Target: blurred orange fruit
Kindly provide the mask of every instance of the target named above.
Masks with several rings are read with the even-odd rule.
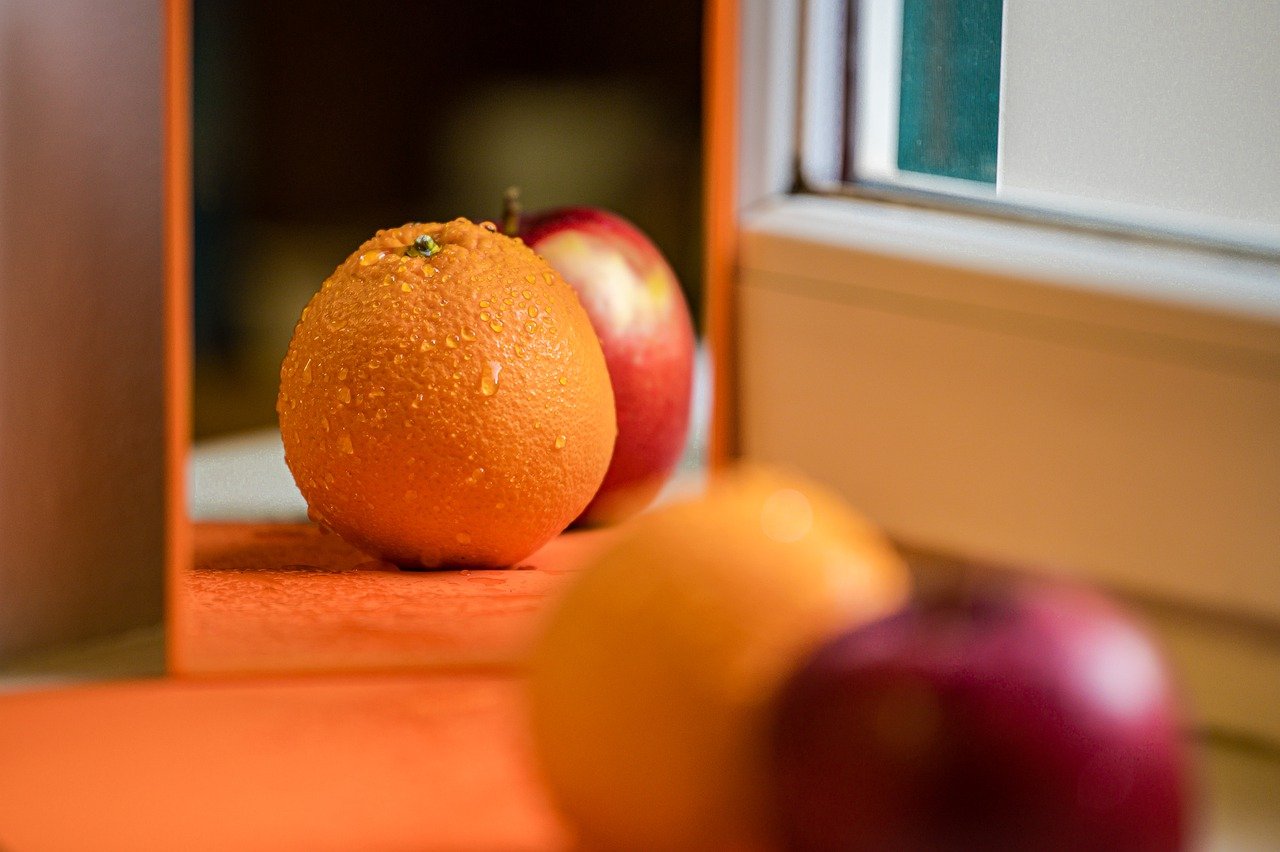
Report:
[[[585,848],[670,849],[750,849],[768,846],[764,734],[770,700],[801,657],[834,631],[887,614],[904,603],[909,584],[905,566],[879,531],[832,495],[808,482],[767,471],[746,469],[712,485],[705,499],[662,509],[633,520],[620,539],[578,577],[550,617],[530,659],[529,684],[533,740],[553,798],[580,831]]]
[[[338,267],[304,309],[283,363],[277,408],[287,462],[314,518],[363,550],[408,567],[511,566],[563,530],[593,498],[609,465],[616,432],[613,394],[600,344],[573,290],[522,242],[497,233],[493,226],[460,219],[444,224],[412,224],[376,233]]]

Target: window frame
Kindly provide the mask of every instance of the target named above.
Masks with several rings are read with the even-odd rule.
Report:
[[[999,176],[994,184],[902,171],[892,180],[874,177],[857,177],[856,140],[849,140],[849,114],[863,115],[855,81],[846,81],[847,91],[831,81],[822,69],[822,52],[834,50],[831,40],[853,36],[848,20],[849,9],[857,9],[861,0],[784,0],[778,4],[771,25],[780,40],[792,40],[799,57],[789,84],[795,90],[788,108],[793,115],[790,163],[792,171],[787,189],[792,194],[830,196],[899,204],[933,210],[947,210],[977,218],[1038,225],[1110,237],[1120,237],[1179,248],[1200,247],[1209,252],[1267,260],[1280,260],[1280,244],[1248,233],[1233,233],[1181,224],[1183,217],[1112,202],[1086,203],[1069,199],[1055,199],[1054,204],[1030,202],[1024,194],[998,195]],[[840,100],[838,115],[812,108],[812,102]],[[782,37],[782,14],[795,16],[794,31]],[[901,32],[879,20],[876,30],[900,38]],[[821,26],[835,15],[843,32],[834,33]],[[1001,124],[1004,111],[1004,68],[1001,64]],[[838,136],[829,131],[832,120],[842,123]],[[845,6],[843,13],[833,13],[829,7]]]
[[[803,413],[762,425],[760,413],[781,400],[760,396],[782,386],[753,378],[761,352],[776,354],[778,341],[762,341],[762,323],[752,317],[764,289],[786,296],[785,274],[802,274],[817,285],[803,297],[819,299],[869,291],[855,270],[871,259],[879,273],[875,294],[898,300],[934,300],[965,311],[996,312],[1011,320],[1010,340],[1039,322],[1080,333],[1071,343],[1085,353],[1101,335],[1124,346],[1157,343],[1168,351],[1148,352],[1153,363],[1174,360],[1227,384],[1242,357],[1261,381],[1260,411],[1272,411],[1280,399],[1280,257],[1248,246],[1229,246],[1155,228],[1141,229],[918,191],[868,186],[815,190],[804,180],[797,155],[803,137],[798,108],[803,96],[798,55],[802,0],[742,0],[736,5],[736,124],[732,146],[735,232],[730,292],[711,299],[708,320],[715,359],[718,430],[733,433],[722,442],[748,457],[799,467],[827,481],[859,503],[865,495],[835,474],[780,447],[804,445],[814,424],[842,414],[837,386],[825,401],[805,396]],[[1275,703],[1266,683],[1280,682],[1280,565],[1225,566],[1214,577],[1185,575],[1171,582],[1165,565],[1140,566],[1134,571],[1092,576],[1114,591],[1157,610],[1179,613],[1165,640],[1178,651],[1202,723],[1280,743],[1280,713],[1258,711]],[[966,539],[942,532],[930,538],[924,511],[919,524],[896,522],[885,526],[899,539],[958,556],[991,555],[1036,563],[1046,554],[1010,551],[1008,543],[979,529]],[[796,349],[821,347],[820,341],[792,338],[781,342]],[[911,468],[912,458],[904,456],[882,460],[881,467]],[[1274,456],[1264,437],[1256,454],[1260,465]],[[725,153],[709,139],[713,160]],[[1255,538],[1268,535],[1265,525],[1252,528]],[[917,471],[917,494],[929,487]],[[980,473],[983,460],[975,457],[969,469]]]

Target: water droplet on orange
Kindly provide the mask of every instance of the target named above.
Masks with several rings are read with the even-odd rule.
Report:
[[[341,452],[345,454],[354,454],[354,449],[349,433],[343,432],[339,435],[338,442],[338,447]]]
[[[373,250],[363,253],[359,258],[359,262],[361,266],[369,266],[379,261],[385,256],[386,252],[379,250]]]
[[[476,334],[474,330],[468,327],[464,327],[461,332],[461,340],[468,342],[473,342],[476,338]]]
[[[312,379],[312,375],[310,366],[312,361],[308,359],[303,368],[302,372],[302,376],[304,383],[311,383]]]
[[[505,325],[499,320],[495,320],[490,323],[490,327],[493,332],[498,333],[502,331]]]
[[[566,445],[567,441],[567,436],[562,434],[555,439],[554,446],[556,450],[562,449]]]
[[[485,396],[493,396],[498,390],[499,379],[502,368],[502,363],[495,361],[489,361],[490,372],[482,374],[480,386],[481,393]]]
[[[345,386],[340,386],[337,390],[336,394],[340,402],[344,404],[349,404],[351,401],[351,391]]]
[[[525,324],[525,330],[530,333],[532,333],[536,331],[538,327],[537,322],[530,321]]]
[[[446,336],[445,343],[446,347],[452,349],[457,348],[458,344],[458,340],[457,336],[453,335]]]

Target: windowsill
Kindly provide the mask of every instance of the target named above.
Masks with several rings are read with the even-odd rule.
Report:
[[[957,305],[1013,311],[1039,317],[1089,323],[1106,330],[1137,332],[1175,342],[1223,347],[1273,374],[1280,360],[1280,262],[1107,235],[867,200],[814,196],[783,196],[764,200],[742,214],[743,264],[787,274],[821,263],[840,277],[840,255],[869,253],[902,257],[921,263],[967,269],[987,276],[979,287],[966,280],[962,288],[952,286],[945,275],[929,282],[928,288],[890,278],[874,283],[885,291]],[[767,257],[757,251],[762,235],[795,245],[795,253],[779,252],[776,241]]]

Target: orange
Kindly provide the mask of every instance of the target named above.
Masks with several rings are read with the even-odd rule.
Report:
[[[564,529],[595,495],[609,464],[616,433],[613,394],[599,341],[572,288],[519,240],[497,233],[492,224],[458,219],[448,223],[412,224],[376,233],[338,267],[304,309],[283,362],[277,407],[287,463],[315,519],[363,550],[407,567],[507,566],[518,562]]]
[[[805,653],[834,631],[890,613],[904,601],[909,587],[906,567],[879,531],[832,495],[811,483],[774,472],[744,469],[713,485],[704,499],[641,515],[574,581],[548,619],[531,657],[528,675],[533,739],[552,797],[579,830],[585,847],[654,850],[750,849],[768,846],[764,735],[769,705],[782,681]]]

